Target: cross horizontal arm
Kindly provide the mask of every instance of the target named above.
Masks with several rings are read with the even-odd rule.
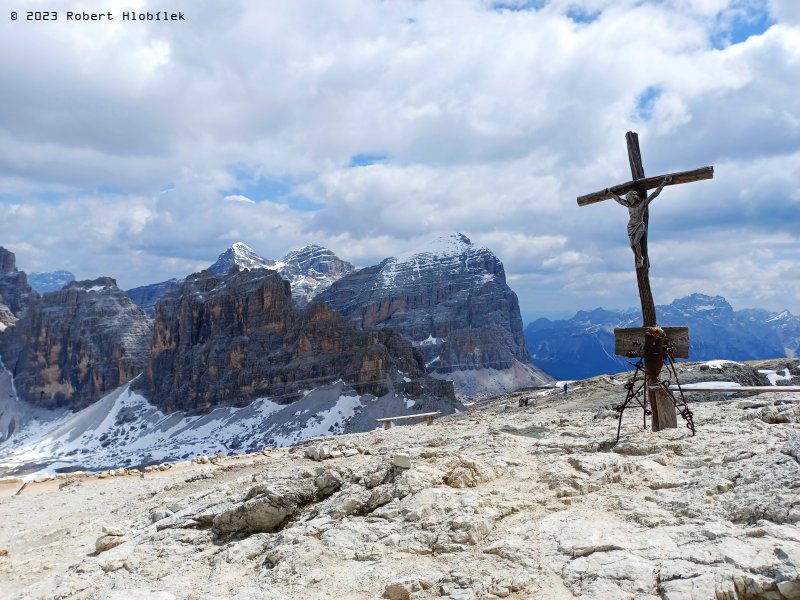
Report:
[[[609,188],[612,191],[618,195],[622,195],[637,188],[652,189],[658,187],[664,181],[665,177],[672,177],[671,181],[666,185],[673,185],[694,182],[713,178],[713,166],[707,166],[699,169],[668,174],[631,181]],[[577,202],[579,206],[583,206],[599,202],[608,199],[613,198],[613,195],[604,190],[578,197]]]

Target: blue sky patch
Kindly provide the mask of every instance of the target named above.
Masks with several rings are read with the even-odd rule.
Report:
[[[256,202],[267,201],[279,204],[285,204],[294,210],[307,211],[319,210],[323,206],[293,191],[300,182],[287,177],[269,177],[253,175],[248,169],[234,166],[233,170],[238,181],[237,186],[221,191],[225,195],[242,195]]]
[[[53,189],[45,189],[36,193],[36,197],[40,200],[49,203],[55,203],[60,201],[70,195],[70,193]]]
[[[349,163],[349,167],[357,167],[368,166],[373,164],[385,162],[388,157],[384,154],[369,154],[366,153],[362,154],[357,154],[352,156]]]
[[[734,5],[734,10],[729,13],[720,13],[715,29],[711,37],[711,43],[715,48],[720,49],[743,42],[753,36],[761,35],[777,22],[771,17],[766,2],[762,0],[754,6],[738,3]]]
[[[122,188],[113,185],[101,184],[96,189],[97,194],[110,195],[125,195],[129,193]]]
[[[576,6],[570,6],[565,15],[574,22],[582,24],[588,24],[597,20],[603,12],[599,11],[589,11],[582,7]]]
[[[520,0],[518,1],[497,1],[492,3],[491,8],[496,11],[511,11],[515,12],[537,10],[542,8],[547,5],[548,0]]]
[[[657,86],[650,86],[641,94],[637,100],[636,111],[636,116],[641,120],[647,120],[651,117],[655,103],[662,94],[662,89]]]

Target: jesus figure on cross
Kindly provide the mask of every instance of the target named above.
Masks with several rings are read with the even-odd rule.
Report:
[[[645,219],[645,215],[649,205],[660,193],[665,185],[671,183],[671,177],[667,176],[654,192],[643,200],[639,196],[637,191],[629,191],[624,198],[613,192],[610,188],[606,188],[605,192],[612,195],[615,201],[629,209],[629,221],[627,227],[630,243],[636,258],[636,265],[638,269],[644,267],[645,260],[641,248],[641,239],[646,236],[647,230]]]

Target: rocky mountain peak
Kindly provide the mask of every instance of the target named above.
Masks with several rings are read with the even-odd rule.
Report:
[[[767,319],[766,323],[777,323],[783,321],[790,321],[794,319],[794,315],[788,310],[784,309],[778,313],[773,314]]]
[[[734,360],[749,360],[764,357],[795,357],[800,351],[800,319],[787,311],[777,313],[759,309],[734,310],[724,297],[696,293],[674,300],[671,304],[656,306],[659,324],[663,326],[689,326],[690,359],[724,358]],[[630,365],[624,358],[615,356],[614,327],[638,327],[641,323],[640,310],[609,311],[598,309],[593,311],[580,311],[570,319],[552,321],[540,318],[525,329],[527,347],[531,350],[535,362],[559,379],[573,379],[612,372]]]
[[[733,309],[726,299],[720,296],[710,296],[700,293],[694,293],[682,298],[675,299],[671,306],[676,309],[694,312],[709,311],[720,311],[733,313]]]
[[[464,396],[498,393],[519,387],[537,385],[548,380],[548,376],[530,365],[522,334],[522,325],[517,297],[506,283],[502,262],[489,249],[474,245],[464,234],[456,233],[434,239],[408,252],[346,275],[317,297],[317,301],[325,303],[365,327],[387,327],[399,332],[412,342],[424,356],[429,372],[455,381],[457,391]]]
[[[337,280],[355,269],[352,264],[341,259],[329,249],[315,244],[311,244],[290,252],[274,263],[273,268],[279,272],[281,276],[290,281],[294,301],[300,307],[304,307],[318,294],[327,289]]]
[[[338,258],[332,251],[322,246],[311,244],[296,250],[291,251],[275,263],[278,270],[285,269],[291,266],[296,266],[299,270],[313,268],[321,273],[333,272],[332,265],[335,264],[348,265],[350,270],[354,269],[351,264]]]
[[[221,276],[226,275],[236,268],[241,269],[273,268],[274,262],[263,258],[259,255],[249,246],[242,242],[236,242],[228,249],[219,255],[217,260],[207,269],[211,272]]]
[[[484,282],[494,278],[505,285],[505,273],[502,263],[488,248],[474,245],[469,238],[459,232],[434,238],[408,252],[387,259],[380,264],[380,276],[383,286],[405,285],[418,278],[417,274],[425,271],[431,274],[436,273],[438,278],[447,279],[458,274],[479,274]]]
[[[353,265],[340,259],[331,250],[315,244],[308,245],[288,253],[277,261],[263,258],[245,243],[237,242],[224,252],[220,254],[218,258],[207,270],[219,277],[225,276],[235,270],[263,268],[276,271],[291,284],[292,296],[298,307],[304,307],[317,294],[326,289],[340,277],[354,270]],[[139,287],[128,290],[129,295],[149,316],[154,317],[156,302],[166,294],[178,288],[183,280],[171,279],[171,280]]]
[[[15,272],[16,270],[15,254],[12,252],[1,246],[0,247],[0,273],[8,273]]]
[[[65,287],[66,290],[70,290],[92,292],[104,291],[110,288],[117,288],[117,283],[115,279],[107,276],[102,276],[92,280],[73,281],[68,283]]]
[[[0,303],[6,306],[7,310],[18,318],[29,303],[37,294],[29,284],[25,272],[18,270],[16,266],[16,258],[14,253],[0,246]],[[6,325],[10,323],[3,321]]]
[[[483,247],[474,245],[468,237],[460,233],[456,232],[449,234],[430,238],[419,243],[413,248],[406,252],[397,255],[391,258],[399,262],[406,262],[421,256],[429,255],[434,256],[457,256],[469,251],[488,251]]]

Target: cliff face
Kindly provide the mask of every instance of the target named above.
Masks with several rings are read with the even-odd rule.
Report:
[[[503,265],[490,250],[473,245],[464,235],[456,234],[437,241],[432,247],[403,257],[387,259],[378,265],[357,271],[341,278],[314,300],[331,307],[364,327],[390,328],[404,335],[423,353],[428,369],[440,376],[456,375],[457,383],[465,372],[484,369],[506,371],[523,364],[529,373],[520,380],[520,385],[533,385],[546,381],[549,377],[528,364],[530,359],[525,347],[518,299],[506,283]],[[464,381],[464,387],[474,387],[479,383]]]
[[[158,407],[165,412],[177,410],[204,412],[221,405],[243,406],[259,396],[288,401],[298,398],[303,391],[340,378],[361,393],[381,396],[392,391],[413,396],[437,396],[452,398],[452,386],[425,376],[423,358],[399,335],[390,331],[364,331],[324,306],[316,306],[302,314],[293,306],[289,284],[273,270],[238,271],[223,278],[208,271],[189,276],[177,290],[167,295],[157,304],[150,358],[141,387]]]
[[[2,313],[11,312],[17,319],[31,300],[38,296],[28,283],[26,274],[16,268],[16,258],[14,253],[0,246],[0,305],[4,305],[8,309]],[[8,326],[11,320],[6,316],[6,318],[0,317],[0,322]]]
[[[19,397],[35,405],[51,408],[62,407],[74,410],[87,406],[109,391],[128,381],[142,371],[147,355],[147,348],[152,332],[152,325],[146,316],[110,278],[103,277],[95,280],[69,283],[63,290],[34,297],[16,323],[3,334],[3,361],[12,374]]]

